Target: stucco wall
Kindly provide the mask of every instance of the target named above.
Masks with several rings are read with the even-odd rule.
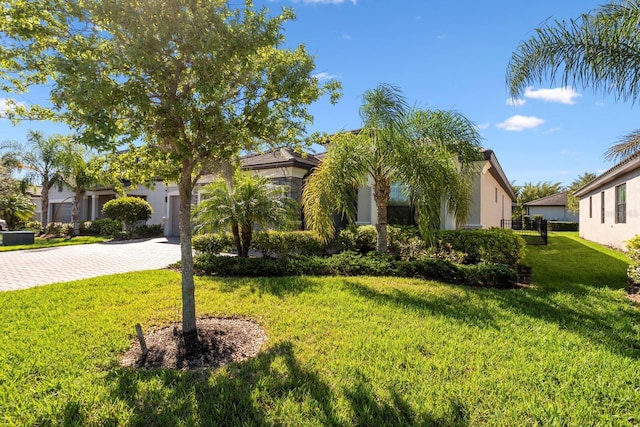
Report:
[[[568,210],[563,206],[528,206],[527,209],[528,215],[532,218],[536,215],[542,215],[544,220],[570,221],[573,222],[577,222],[579,219],[577,214],[573,213]]]
[[[581,197],[579,213],[580,217],[580,236],[588,240],[620,249],[625,250],[626,241],[640,233],[640,168],[620,177]],[[615,223],[615,187],[623,183],[627,183],[626,194],[626,223]],[[604,214],[604,223],[601,222],[601,191],[605,192]],[[592,216],[589,215],[589,200],[590,196],[592,201]]]
[[[475,190],[476,194],[472,202],[471,215],[465,227],[470,228],[481,228],[500,227],[502,219],[511,219],[511,205],[512,201],[509,195],[500,185],[491,172],[491,165],[487,161],[479,174],[478,183],[478,188]],[[479,190],[479,198],[477,193]],[[479,219],[479,222],[475,222]]]

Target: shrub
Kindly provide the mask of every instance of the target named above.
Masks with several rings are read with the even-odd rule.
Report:
[[[52,222],[48,223],[45,232],[47,235],[58,236],[56,237],[68,236],[73,233],[73,224],[67,223]]]
[[[548,231],[579,231],[579,223],[575,222],[559,221],[548,221]]]
[[[42,229],[42,225],[40,221],[34,220],[27,222],[24,227],[25,229],[34,231],[38,232]]]
[[[340,248],[344,251],[353,251],[361,254],[365,254],[376,250],[377,242],[377,231],[374,225],[367,225],[358,227],[352,226],[344,229],[339,232],[338,241]]]
[[[208,234],[199,235],[192,237],[192,244],[193,250],[200,254],[207,254],[211,255],[218,254],[222,252],[228,252],[235,248],[232,233],[206,233]]]
[[[135,228],[134,233],[134,238],[138,238],[159,237],[164,235],[164,228],[162,224],[152,224],[148,225],[144,224],[145,225],[140,225]]]
[[[122,225],[121,221],[107,218],[102,218],[89,222],[85,222],[85,231],[90,234],[106,236],[112,236],[122,231]]]
[[[127,232],[129,238],[133,238],[135,229],[135,223],[142,221],[146,221],[151,217],[153,210],[150,204],[145,200],[139,197],[126,196],[110,200],[103,205],[102,213],[109,218],[122,221],[125,225]]]
[[[464,262],[468,264],[476,264],[480,262],[485,262],[499,264],[503,264],[513,267],[517,266],[524,257],[526,250],[526,244],[522,237],[514,233],[510,230],[495,228],[483,230],[458,230],[440,231],[438,236],[439,240],[439,246],[448,244],[453,250],[468,254]]]
[[[279,257],[285,254],[295,253],[305,255],[323,255],[326,247],[317,233],[310,231],[277,231],[270,230],[266,231],[261,231],[254,233],[252,243],[252,248],[261,252],[265,258]]]
[[[323,276],[330,275],[352,276],[359,275],[409,277],[415,277],[457,284],[503,288],[513,287],[517,280],[517,272],[504,265],[485,263],[474,265],[460,265],[441,259],[423,258],[411,260],[395,260],[392,256],[379,254],[374,252],[364,255],[351,251],[346,251],[330,257],[307,256],[294,254],[286,255],[276,259],[217,256],[209,253],[196,255],[194,259],[194,266],[197,271],[203,274],[222,276],[261,277],[309,275]]]
[[[632,283],[638,285],[640,284],[640,235],[636,235],[635,237],[627,241],[626,247],[628,251],[627,254],[631,260],[631,262],[627,270],[627,274]]]

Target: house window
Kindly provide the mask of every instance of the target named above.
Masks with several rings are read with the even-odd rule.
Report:
[[[592,218],[593,209],[591,208],[593,208],[592,203],[592,196],[590,196],[589,199],[589,218]]]
[[[615,221],[617,223],[626,223],[626,184],[622,184],[615,187],[615,204],[616,208]]]
[[[605,195],[604,191],[600,193],[601,199],[601,223],[604,223],[605,221]]]
[[[498,190],[496,186],[495,191],[495,203],[498,203]]]

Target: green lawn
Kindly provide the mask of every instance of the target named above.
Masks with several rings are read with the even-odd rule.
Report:
[[[0,246],[0,252],[20,250],[35,249],[48,248],[50,247],[76,245],[104,242],[104,241],[111,240],[111,237],[99,236],[77,236],[69,238],[64,237],[60,238],[44,238],[36,237],[34,240],[34,244],[28,245],[24,245]]]
[[[0,337],[0,425],[271,425],[278,426],[319,425],[506,425],[637,425],[640,419],[640,310],[624,297],[626,258],[621,254],[582,241],[572,233],[554,233],[548,246],[529,247],[527,262],[533,269],[533,288],[506,290],[476,289],[408,279],[361,278],[197,279],[196,296],[200,315],[239,316],[254,319],[267,329],[269,340],[257,358],[213,372],[138,371],[118,367],[118,356],[134,337],[134,324],[139,321],[146,330],[180,319],[180,277],[176,272],[156,271],[111,276],[0,294]]]

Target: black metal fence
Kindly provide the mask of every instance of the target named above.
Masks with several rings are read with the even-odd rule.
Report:
[[[548,220],[538,219],[531,220],[526,218],[523,220],[501,220],[501,228],[513,230],[516,233],[522,236],[528,244],[548,245]]]

